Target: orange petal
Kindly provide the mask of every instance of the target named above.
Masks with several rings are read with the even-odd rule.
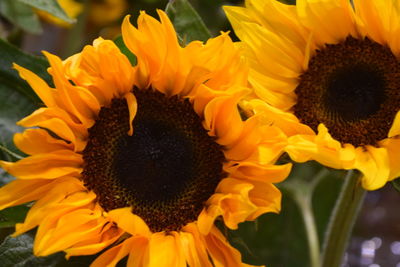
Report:
[[[125,240],[122,243],[107,250],[98,257],[90,266],[93,267],[111,267],[115,266],[118,262],[130,253],[135,254],[143,253],[142,249],[146,247],[147,240],[140,236],[136,237],[132,237]],[[133,265],[128,266],[145,266],[143,265]],[[141,244],[141,246],[137,246],[137,242]],[[139,248],[139,251],[133,249],[135,248]],[[142,255],[137,255],[138,259]]]
[[[128,207],[124,208],[121,208],[112,210],[108,212],[108,217],[113,221],[121,228],[127,232],[133,235],[141,235],[147,237],[151,235],[151,234],[150,230],[145,222],[138,216],[132,213],[132,208]]]
[[[52,179],[68,175],[79,175],[83,162],[82,155],[77,154],[70,150],[60,150],[45,154],[38,154],[27,157],[15,162],[10,162],[0,161],[0,166],[12,175],[21,179]]]
[[[15,206],[21,204],[36,200],[42,197],[53,185],[52,180],[42,179],[20,180],[18,179],[11,182],[0,188],[0,210],[11,206]]]
[[[13,66],[19,73],[20,76],[27,81],[32,88],[39,97],[47,107],[54,107],[56,106],[56,102],[54,98],[54,89],[50,88],[45,81],[35,74],[29,70],[22,67],[14,63]]]
[[[31,155],[35,154],[48,153],[58,150],[69,150],[73,149],[73,145],[66,142],[64,140],[56,139],[49,134],[47,130],[41,129],[28,129],[21,133],[16,133],[13,139],[16,146],[22,151],[27,154]]]
[[[211,230],[210,234],[206,235],[205,239],[210,256],[211,257],[215,267],[223,267],[227,266],[232,267],[238,267],[251,266],[243,263],[242,264],[240,252],[234,248],[228,243],[226,239],[215,226]]]
[[[128,132],[128,135],[132,136],[133,132],[133,125],[132,123],[135,117],[137,110],[137,103],[136,98],[134,94],[129,92],[124,96],[127,102],[128,107],[129,111],[129,124],[130,128]]]
[[[168,266],[185,267],[187,266],[185,258],[182,250],[180,241],[179,236],[176,232],[167,233],[159,232],[152,235],[149,243],[148,262],[144,265],[150,267]]]

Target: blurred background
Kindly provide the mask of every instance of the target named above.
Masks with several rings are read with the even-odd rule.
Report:
[[[134,24],[141,9],[156,17],[156,9],[164,9],[168,2],[167,0],[58,0],[59,4],[72,19],[69,23],[50,14],[23,4],[24,1],[0,0],[0,37],[29,53],[40,55],[40,51],[45,50],[65,58],[81,50],[84,45],[89,44],[99,36],[108,39],[114,39],[120,35],[120,25],[124,16],[130,13]],[[240,250],[246,262],[254,264],[266,264],[271,267],[309,267],[305,228],[302,219],[302,211],[285,185],[280,186],[284,194],[281,214],[265,214],[256,221],[241,224],[238,230],[232,231],[221,227],[234,246]],[[390,183],[383,188],[367,194],[358,219],[343,262],[343,267],[400,267],[400,195]],[[329,174],[319,180],[314,189],[310,192],[312,199],[312,205],[317,225],[320,243],[322,244],[324,234],[334,203],[338,196],[345,172],[329,170]],[[221,31],[231,31],[231,38],[237,40],[222,10],[222,5],[243,5],[242,1],[236,0],[225,1],[217,0],[189,0],[214,37]],[[313,162],[297,165],[286,183],[300,180],[304,184],[312,183],[315,175],[325,168]],[[72,260],[73,266],[85,266],[85,261]],[[12,228],[0,235],[3,240],[5,233],[12,233]],[[295,1],[285,1],[290,4]]]

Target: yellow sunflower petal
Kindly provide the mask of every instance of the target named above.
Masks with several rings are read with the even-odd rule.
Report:
[[[81,240],[76,243],[72,247],[65,249],[67,259],[72,256],[88,255],[92,255],[97,253],[108,247],[115,242],[121,237],[123,233],[122,229],[119,228],[111,223],[106,223],[102,228],[100,233],[92,237],[85,240]]]
[[[52,179],[69,175],[77,175],[82,171],[81,166],[83,162],[81,155],[77,154],[70,150],[58,150],[48,154],[36,154],[26,158],[24,158],[16,162],[10,162],[0,161],[0,166],[12,175],[22,179],[35,179],[39,178],[46,179]]]
[[[232,96],[215,98],[205,107],[204,114],[205,121],[204,122],[206,129],[209,129],[209,134],[212,136],[217,136],[217,142],[222,145],[227,145],[235,142],[239,137],[241,133],[243,128],[242,123],[239,112],[237,109],[237,104],[239,100],[244,94],[240,92],[237,94]]]
[[[0,210],[12,206],[14,206],[36,200],[46,194],[49,189],[53,187],[52,180],[42,179],[32,179],[30,180],[15,180],[4,186],[0,188]]]
[[[149,241],[149,256],[145,265],[149,267],[168,266],[186,267],[187,266],[183,252],[181,247],[179,235],[175,232],[169,233],[165,233],[162,232],[158,233],[154,233],[151,237]]]
[[[229,244],[224,236],[220,232],[215,226],[211,230],[210,234],[205,237],[205,238],[210,256],[212,259],[215,267],[222,267],[226,266],[239,267],[251,266],[241,262],[241,257],[239,252]]]
[[[204,244],[203,238],[199,232],[197,227],[195,223],[192,223],[185,226],[179,234],[182,245],[183,252],[185,256],[187,262],[189,266],[198,267],[210,267],[214,265],[209,261],[209,257],[206,248]]]
[[[288,145],[285,149],[294,160],[299,162],[303,162],[314,159],[321,163],[333,168],[342,168],[349,169],[355,161],[355,148],[351,145],[341,146],[340,142],[333,139],[328,132],[327,128],[321,123],[318,128],[319,131],[317,136],[309,135],[296,135],[288,138]]]
[[[388,154],[386,148],[378,148],[370,146],[366,146],[364,149],[360,147],[356,149],[356,159],[354,167],[360,170],[364,176],[362,180],[362,184],[365,189],[370,190],[375,190],[382,187],[387,181],[390,173],[389,162]]]
[[[73,86],[67,79],[63,73],[64,71],[64,67],[60,58],[49,53],[43,52],[52,67],[48,70],[53,77],[54,82],[58,92],[63,99],[62,104],[65,110],[75,117],[80,120],[80,122],[90,127],[93,125],[94,121],[93,121],[100,108],[100,105],[94,95],[86,89],[82,87],[77,86]],[[74,87],[73,91],[70,87]]]
[[[80,242],[99,236],[106,222],[105,218],[102,218],[99,211],[95,212],[91,209],[79,209],[75,211],[72,211],[57,218],[57,224],[53,226],[53,220],[47,216],[47,220],[40,224],[38,231],[35,237],[34,250],[35,255],[42,256],[46,256],[66,249]]]
[[[13,64],[13,67],[18,71],[20,76],[27,81],[32,88],[39,97],[47,107],[52,107],[57,106],[56,101],[54,98],[54,94],[53,89],[49,87],[45,81],[35,74],[29,70],[22,67],[16,64]]]
[[[388,137],[393,137],[399,135],[400,135],[400,110],[396,115],[391,127],[388,134]]]
[[[399,26],[398,17],[399,12],[398,7],[396,1],[388,0],[390,1],[383,1],[375,0],[365,1],[355,0],[354,3],[356,14],[360,17],[359,28],[363,36],[367,36],[378,42],[382,44],[387,44],[392,38],[393,31]]]
[[[86,190],[81,181],[75,178],[64,178],[55,180],[53,185],[48,192],[36,202],[29,211],[25,219],[24,223],[20,223],[16,225],[16,230],[14,234],[15,236],[30,230],[45,221],[51,222],[55,224],[58,218],[69,212],[83,207],[84,208],[91,205],[96,196],[93,192],[87,193]]]
[[[262,181],[267,181],[275,183],[281,182],[287,177],[290,172],[291,168],[291,164],[279,165],[264,165],[253,162],[242,162],[227,166],[224,168],[227,173],[236,178],[243,179]]]
[[[72,142],[75,151],[81,151],[85,147],[87,135],[88,135],[86,127],[82,125],[78,124],[63,110],[59,108],[40,108],[34,112],[30,115],[20,120],[17,124],[26,127],[38,127],[46,129],[50,131],[59,137],[67,141]]]
[[[108,211],[108,216],[112,221],[116,222],[118,226],[127,232],[133,235],[142,235],[146,237],[150,236],[151,233],[148,227],[144,221],[138,216],[132,213],[131,208],[126,207],[128,208],[125,208],[115,209],[109,212]]]
[[[386,139],[381,142],[381,146],[387,149],[388,157],[389,158],[390,170],[389,180],[392,180],[396,178],[400,177],[400,164],[398,164],[398,160],[400,157],[400,150],[398,149],[400,146],[400,139],[396,138],[397,139]]]
[[[133,127],[132,123],[137,111],[137,103],[136,98],[133,93],[128,93],[125,95],[125,99],[126,99],[129,111],[129,124],[130,128],[128,132],[128,135],[132,136],[133,132]]]
[[[346,0],[326,0],[318,1],[300,0],[296,2],[297,12],[302,23],[312,31],[317,43],[320,45],[327,43],[336,43],[344,39],[350,34],[357,37],[354,19],[354,13],[350,2]]]
[[[142,250],[146,247],[147,239],[140,236],[136,237],[131,237],[125,240],[120,244],[109,249],[105,252],[100,255],[91,265],[93,267],[111,267],[115,266],[119,261],[130,253],[141,254]],[[140,264],[131,263],[129,266],[144,266],[141,261]],[[141,258],[140,255],[136,255],[136,260]],[[138,243],[140,244],[140,246],[134,245]],[[135,246],[139,250],[134,250]]]
[[[13,140],[16,146],[22,151],[27,154],[33,155],[34,154],[49,153],[58,150],[72,150],[73,145],[62,140],[56,139],[51,136],[46,130],[40,129],[26,129],[23,133],[19,133],[15,134]]]
[[[222,215],[225,223],[230,229],[236,229],[239,222],[245,221],[247,217],[259,208],[253,204],[249,198],[249,192],[253,189],[254,185],[250,183],[231,178],[227,178],[222,180],[218,186],[217,191],[206,203],[206,208],[200,214],[198,220],[199,229],[202,234],[208,234],[213,224],[216,217]]]

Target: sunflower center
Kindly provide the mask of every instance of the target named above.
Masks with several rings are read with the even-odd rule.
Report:
[[[133,122],[133,136],[128,136],[129,124],[129,115],[127,103],[124,99],[113,99],[111,106],[102,108],[94,126],[89,129],[89,141],[83,153],[85,165],[82,174],[86,186],[97,194],[99,203],[106,211],[121,207],[132,206],[133,212],[141,217],[154,232],[178,230],[186,224],[196,220],[203,207],[205,202],[214,192],[219,182],[224,176],[222,165],[225,159],[221,146],[216,143],[203,127],[201,118],[193,111],[193,107],[188,100],[183,100],[176,97],[167,97],[162,93],[151,90],[140,90],[135,88],[134,92],[138,106],[137,112]]]
[[[400,64],[389,48],[381,45],[366,38],[361,40],[348,37],[344,42],[333,45],[327,45],[321,50],[317,50],[315,55],[310,60],[308,69],[300,77],[300,81],[295,91],[298,100],[294,108],[294,113],[303,123],[308,125],[316,131],[319,124],[324,123],[332,136],[343,144],[349,143],[355,146],[376,145],[381,140],[386,138],[396,114],[400,107]]]

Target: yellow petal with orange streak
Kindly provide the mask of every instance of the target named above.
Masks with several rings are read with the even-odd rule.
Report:
[[[17,179],[7,184],[0,188],[0,210],[9,207],[18,205],[39,199],[45,194],[46,194],[53,185],[54,184],[52,180],[45,179],[41,179],[21,180]]]
[[[31,155],[35,154],[48,153],[58,150],[73,150],[73,146],[72,143],[68,143],[63,140],[56,139],[49,134],[47,130],[41,129],[28,129],[21,133],[16,133],[13,138],[14,144],[22,151],[27,154]]]
[[[207,245],[207,249],[215,267],[227,267],[225,266],[234,267],[247,267],[252,266],[242,263],[241,258],[240,252],[231,246],[226,239],[216,227],[214,226],[211,230],[209,234],[205,237],[205,241]]]
[[[132,212],[132,208],[128,207],[124,208],[121,208],[112,210],[108,212],[108,218],[112,221],[114,222],[121,228],[125,231],[133,235],[141,235],[147,237],[149,237],[151,234],[150,230],[146,223],[138,216],[133,213]]]
[[[83,160],[81,155],[69,150],[59,150],[51,153],[41,154],[36,154],[22,159],[16,162],[10,162],[0,161],[0,166],[12,175],[21,179],[52,179],[68,175],[79,175],[82,169]]]
[[[57,106],[56,102],[54,98],[54,89],[50,88],[46,82],[41,78],[29,70],[14,63],[13,66],[19,73],[20,76],[29,83],[29,84],[35,92],[47,107],[52,107]]]
[[[184,254],[183,253],[180,241],[179,234],[176,232],[167,233],[161,232],[152,234],[149,242],[148,257],[146,258],[147,262],[145,262],[144,266],[153,267],[166,266],[183,267],[187,266]]]

